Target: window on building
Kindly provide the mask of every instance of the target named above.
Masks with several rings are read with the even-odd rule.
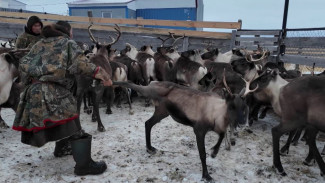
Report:
[[[107,12],[102,12],[102,18],[112,18],[112,12],[109,12],[105,11]]]

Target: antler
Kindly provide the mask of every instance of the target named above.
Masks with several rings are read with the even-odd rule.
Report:
[[[223,78],[223,83],[226,89],[230,95],[233,95],[228,85],[227,85],[225,73],[225,69],[224,67]]]
[[[254,79],[256,75],[256,72],[254,76],[250,81],[247,81],[243,78],[242,78],[246,85],[245,87],[245,91],[243,95],[242,96],[242,97],[246,97],[249,93],[255,92],[258,88],[259,87],[257,83],[257,87],[255,89],[251,90],[249,88],[251,83]]]
[[[175,33],[173,33],[169,32],[169,33],[172,39],[173,37],[174,41],[172,44],[173,47],[179,39],[181,39],[185,38],[185,33],[183,36],[176,38],[174,37]]]
[[[92,25],[91,23],[88,27],[88,32],[91,40],[94,44],[98,44],[98,41],[96,40],[91,32],[91,29],[90,29]]]
[[[159,38],[162,42],[161,48],[162,47],[163,47],[166,41],[172,37],[167,37],[166,39],[160,38],[162,37],[157,37],[158,40]]]
[[[118,32],[114,34],[118,37],[115,39],[111,36],[109,36],[112,40],[112,42],[108,44],[111,45],[112,45],[116,43],[119,39],[121,35],[120,27],[116,24],[114,25],[117,26],[113,28]]]
[[[4,42],[6,43],[1,43],[1,45],[4,49],[6,46],[6,44],[9,42]]]
[[[246,56],[246,60],[247,60],[247,56],[251,57],[250,58],[249,61],[254,62],[256,62],[262,60],[266,58],[266,54],[268,51],[269,50],[265,50],[263,49],[262,53],[263,53],[261,57],[262,58],[257,59],[253,59],[252,54],[250,54]]]

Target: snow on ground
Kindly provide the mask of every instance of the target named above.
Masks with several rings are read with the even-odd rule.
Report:
[[[81,118],[83,128],[93,136],[92,158],[96,160],[104,160],[108,165],[107,171],[101,175],[93,176],[75,176],[73,172],[74,162],[72,156],[57,158],[53,156],[55,142],[51,142],[40,148],[31,147],[20,142],[20,133],[9,129],[0,129],[0,182],[51,182],[55,183],[72,182],[178,182],[201,182],[201,165],[194,135],[192,128],[178,124],[169,117],[165,119],[154,127],[152,131],[152,140],[153,146],[160,150],[156,155],[150,155],[146,152],[145,143],[145,121],[150,118],[154,110],[153,106],[145,108],[143,100],[136,100],[133,105],[135,111],[135,115],[129,115],[126,105],[112,109],[114,114],[110,115],[105,114],[105,109],[101,107],[102,120],[106,128],[106,132],[97,132],[97,123],[92,123],[89,115],[82,113]],[[218,182],[286,182],[324,182],[317,164],[307,167],[302,163],[308,152],[308,147],[302,142],[290,148],[289,156],[281,157],[284,168],[289,175],[285,177],[276,174],[272,167],[272,147],[271,128],[277,124],[279,119],[273,114],[268,114],[266,118],[253,124],[251,134],[241,130],[235,146],[232,146],[231,151],[226,151],[224,142],[215,160],[210,157],[210,149],[217,143],[218,135],[213,132],[208,133],[206,137],[207,163],[210,175]],[[2,117],[11,126],[15,113],[9,109],[2,109]],[[324,142],[318,142],[319,149],[323,148]],[[281,139],[282,145],[287,136]]]

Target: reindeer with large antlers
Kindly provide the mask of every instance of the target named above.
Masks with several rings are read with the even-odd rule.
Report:
[[[135,90],[152,99],[155,106],[155,110],[153,116],[145,122],[146,142],[147,153],[153,154],[158,151],[151,145],[151,131],[152,127],[170,115],[174,120],[182,124],[193,127],[196,138],[203,171],[202,178],[207,181],[211,181],[212,179],[208,172],[206,162],[205,140],[205,136],[208,131],[213,131],[219,134],[219,139],[216,145],[212,148],[213,150],[211,156],[215,158],[219,150],[222,141],[225,135],[228,125],[236,126],[245,124],[247,120],[247,109],[244,99],[244,93],[234,95],[227,86],[226,80],[224,77],[224,84],[228,89],[226,90],[224,99],[215,93],[209,92],[203,92],[187,87],[168,82],[152,82],[147,86],[136,85],[132,83],[123,82],[113,83],[115,84],[125,86]],[[252,91],[247,91],[245,94],[247,94]]]
[[[80,114],[80,108],[82,100],[84,94],[87,90],[90,91],[94,107],[93,116],[93,121],[97,120],[98,124],[98,131],[102,131],[101,132],[105,131],[105,129],[101,121],[101,119],[99,113],[99,103],[103,96],[104,92],[106,88],[98,81],[91,78],[87,78],[82,76],[78,76],[76,77],[77,83],[77,94],[78,110]],[[91,29],[90,29],[92,25],[89,25],[88,30],[88,34],[89,32],[90,39],[96,46],[97,50],[96,54],[92,57],[90,58],[90,62],[91,62],[104,69],[110,76],[112,79],[112,69],[109,62],[109,53],[114,50],[111,49],[111,46],[116,43],[119,39],[121,35],[121,33],[120,29],[117,24],[115,28],[116,32],[116,39],[110,36],[112,40],[112,42],[108,44],[104,44],[100,43],[96,40],[91,32]],[[105,101],[108,103],[111,101]]]

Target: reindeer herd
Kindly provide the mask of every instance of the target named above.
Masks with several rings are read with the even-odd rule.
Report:
[[[118,51],[113,46],[121,37],[121,29],[116,25],[116,38],[109,36],[112,42],[108,44],[98,42],[92,34],[90,25],[88,29],[89,36],[94,45],[84,51],[90,62],[102,67],[110,74],[113,81],[113,86],[105,87],[98,81],[91,78],[75,75],[76,84],[73,91],[77,99],[79,113],[84,100],[84,111],[92,115],[92,120],[98,122],[98,131],[105,131],[99,112],[99,105],[103,100],[106,105],[106,114],[112,114],[111,107],[116,99],[118,108],[125,98],[129,106],[129,115],[135,114],[132,108],[132,96],[141,95],[145,97],[145,106],[153,105],[155,109],[153,114],[145,123],[146,147],[148,153],[154,154],[157,150],[151,144],[151,128],[165,118],[171,116],[175,121],[193,128],[195,134],[202,166],[202,178],[206,181],[213,181],[212,177],[209,175],[206,163],[205,136],[208,131],[213,131],[220,135],[211,155],[214,159],[218,153],[221,144],[229,128],[231,145],[235,145],[234,131],[238,127],[249,126],[258,120],[259,111],[263,109],[259,117],[265,117],[267,110],[273,109],[281,119],[278,126],[272,128],[273,146],[273,164],[276,170],[282,175],[286,175],[280,160],[280,154],[288,154],[290,143],[296,144],[303,130],[305,131],[304,137],[309,147],[309,153],[304,162],[307,166],[315,159],[321,171],[322,176],[325,172],[325,164],[316,146],[316,138],[318,131],[325,132],[325,94],[325,78],[323,73],[316,75],[303,75],[298,71],[287,71],[282,64],[268,62],[269,52],[260,48],[256,52],[244,49],[234,49],[222,54],[218,49],[190,50],[180,53],[174,45],[186,36],[175,37],[172,33],[165,39],[159,37],[163,44],[154,53],[152,46],[144,45],[139,49],[128,42],[123,50]],[[17,50],[2,48],[0,58],[0,106],[16,109],[21,89],[18,70],[19,60],[28,50]],[[290,133],[286,144],[280,150],[279,143],[280,137],[286,133]],[[167,47],[164,43],[169,39],[173,39],[173,43]],[[325,154],[325,147],[321,153]]]

